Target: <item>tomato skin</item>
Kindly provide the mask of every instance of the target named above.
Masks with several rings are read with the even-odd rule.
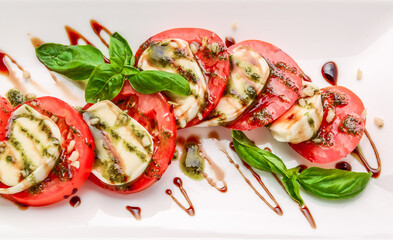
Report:
[[[140,177],[129,183],[117,186],[107,184],[98,179],[94,174],[90,174],[90,180],[101,187],[118,193],[127,194],[138,192],[146,189],[159,180],[170,164],[175,152],[177,128],[175,118],[173,112],[173,108],[167,103],[167,99],[160,93],[148,95],[142,94],[134,90],[127,80],[123,88],[117,97],[111,101],[123,110],[128,110],[128,114],[142,125],[152,135],[154,144],[154,153],[151,161],[147,169]],[[85,109],[91,106],[90,103],[83,108]]]
[[[202,121],[202,119],[208,116],[211,111],[215,109],[225,89],[228,79],[230,69],[229,56],[224,43],[220,37],[215,33],[205,29],[195,28],[176,28],[174,29],[166,30],[151,37],[141,45],[135,55],[136,65],[143,51],[149,47],[151,43],[158,42],[166,39],[175,38],[181,39],[186,41],[190,44],[194,42],[201,46],[203,45],[204,38],[207,37],[206,44],[217,43],[219,44],[221,51],[216,57],[211,57],[207,49],[200,50],[195,54],[196,60],[200,66],[207,80],[208,99],[202,113],[202,117],[200,120],[198,117],[187,123],[186,127],[190,127],[195,125]]]
[[[41,187],[38,193],[31,194],[28,190],[11,195],[2,195],[3,197],[22,204],[30,206],[42,206],[52,204],[63,200],[76,192],[88,178],[92,169],[92,165],[94,160],[94,140],[87,125],[84,121],[81,114],[75,109],[63,101],[53,97],[41,97],[25,103],[42,114],[49,117],[53,114],[59,118],[56,124],[59,128],[62,136],[62,147],[63,151],[61,157],[61,162],[53,169],[57,169],[62,164],[68,168],[68,174],[61,180],[59,176],[52,171],[47,178],[42,182]],[[67,146],[71,140],[76,142],[74,149],[80,154],[78,160],[80,164],[78,169],[67,164],[71,163],[67,159],[72,153],[66,153]],[[7,140],[2,135],[1,141]],[[32,104],[33,101],[38,104]],[[72,136],[70,140],[70,131]],[[17,110],[18,106],[13,110]]]
[[[340,86],[332,86],[321,89],[322,97],[324,108],[324,118],[317,136],[322,138],[322,143],[318,144],[310,140],[297,144],[289,144],[293,149],[305,158],[312,162],[319,163],[328,163],[340,160],[351,153],[359,143],[363,134],[365,127],[366,119],[361,116],[365,108],[360,98],[347,88]],[[326,120],[327,112],[335,100],[338,102],[339,96],[344,96],[346,104],[341,104],[334,106],[335,110],[335,119],[329,124]],[[343,128],[344,122],[353,119],[352,126],[354,131],[349,131],[345,128]]]
[[[2,141],[6,138],[8,123],[10,117],[12,112],[12,107],[11,105],[5,97],[0,96],[0,141]]]
[[[283,114],[295,103],[299,96],[299,92],[304,77],[304,73],[293,59],[280,49],[269,43],[257,40],[246,40],[233,45],[227,50],[231,53],[233,49],[241,45],[247,46],[252,48],[259,52],[265,59],[270,67],[271,72],[265,88],[258,96],[254,104],[250,107],[237,119],[225,127],[238,130],[249,130],[267,125],[275,120]]]

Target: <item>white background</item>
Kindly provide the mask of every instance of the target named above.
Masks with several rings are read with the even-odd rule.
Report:
[[[327,61],[332,60],[336,62],[339,69],[338,83],[349,88],[359,95],[368,110],[367,128],[375,140],[382,158],[382,173],[379,179],[373,179],[362,195],[354,199],[342,201],[328,201],[315,198],[302,191],[302,195],[313,215],[318,226],[316,230],[311,229],[295,203],[291,201],[270,174],[262,173],[262,178],[279,202],[284,212],[283,216],[276,215],[254,194],[235,169],[217,149],[214,143],[208,142],[207,151],[226,172],[228,192],[223,194],[210,187],[205,180],[197,182],[188,179],[179,171],[178,162],[174,162],[160,181],[148,190],[134,195],[121,195],[102,190],[88,181],[77,194],[82,200],[81,206],[73,208],[65,201],[48,207],[32,208],[22,211],[8,201],[0,199],[0,227],[1,237],[71,237],[188,238],[321,238],[331,237],[374,238],[393,238],[393,165],[391,158],[393,151],[391,139],[393,116],[392,111],[393,79],[392,66],[393,44],[393,2],[385,1],[237,1],[29,1],[2,1],[0,3],[0,48],[11,55],[27,70],[31,72],[32,79],[46,88],[48,93],[40,92],[28,83],[24,83],[31,91],[41,95],[54,95],[76,105],[83,105],[83,91],[68,80],[59,77],[59,81],[67,86],[77,99],[61,91],[35,56],[28,34],[38,37],[47,42],[69,43],[63,26],[69,25],[79,31],[105,52],[105,49],[90,28],[89,21],[94,18],[111,30],[120,32],[128,41],[135,52],[141,43],[153,34],[175,27],[202,27],[216,32],[223,38],[230,36],[239,41],[249,39],[260,39],[275,44],[292,56],[319,87],[327,86],[320,73],[321,66]],[[285,144],[278,143],[272,139],[268,130],[261,128],[247,133],[258,145],[270,147],[289,167],[306,162]],[[166,188],[173,189],[174,195],[182,200],[181,195],[171,182],[175,176],[181,176],[196,210],[196,216],[189,218],[165,193]],[[225,145],[230,138],[230,131],[223,128],[193,129],[179,131],[179,135],[185,136],[196,133],[205,138],[211,130],[218,131]],[[125,209],[126,205],[142,207],[142,221],[137,221]],[[4,94],[12,86],[6,77],[0,75],[0,93]],[[377,115],[385,120],[385,126],[379,130],[372,121]],[[361,144],[369,158],[373,156],[367,142],[362,140]],[[356,170],[363,170],[352,157],[346,157]],[[356,72],[359,67],[363,72],[363,78],[356,81]],[[238,27],[236,31],[230,28],[235,21]],[[16,76],[21,79],[21,73],[16,70]],[[254,184],[254,178],[244,171]]]

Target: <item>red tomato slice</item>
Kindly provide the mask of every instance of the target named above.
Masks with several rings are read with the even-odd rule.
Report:
[[[123,110],[128,110],[128,114],[137,121],[152,135],[154,144],[154,153],[150,164],[144,173],[140,177],[129,183],[121,185],[110,185],[105,183],[100,180],[93,174],[90,175],[90,179],[96,184],[106,189],[126,194],[138,192],[143,190],[149,187],[159,180],[170,164],[175,151],[175,143],[177,131],[175,119],[172,107],[169,106],[165,97],[159,93],[148,95],[139,93],[132,88],[127,80],[122,90],[116,98],[111,101],[113,102]],[[85,109],[91,106],[91,104],[87,104]]]
[[[360,98],[347,88],[339,86],[332,86],[321,89],[322,95],[322,101],[324,109],[324,118],[320,128],[315,138],[298,144],[289,144],[293,149],[305,158],[313,162],[320,163],[327,163],[339,160],[351,153],[356,147],[361,139],[364,131],[366,119],[361,116],[365,108]],[[335,117],[331,123],[326,122],[327,111],[332,108],[335,109]]]
[[[59,119],[56,123],[60,130],[62,138],[62,152],[59,163],[54,168],[47,178],[43,182],[24,191],[11,195],[1,195],[4,197],[22,204],[32,206],[41,206],[51,204],[63,200],[76,193],[77,191],[87,179],[92,169],[92,165],[94,160],[94,140],[87,125],[84,121],[80,113],[62,100],[52,97],[41,97],[25,103],[42,114],[49,117],[55,116]],[[78,160],[80,164],[79,168],[70,165],[68,158],[71,154],[66,151],[71,140],[75,141],[74,151],[78,151],[79,155]],[[0,131],[4,129],[8,124],[7,114],[4,110],[10,104],[3,102],[4,98],[0,100],[0,105],[3,110],[0,114],[1,120]],[[2,131],[0,137],[0,141],[7,140]],[[37,104],[32,104],[33,101]]]
[[[154,42],[158,42],[166,39],[175,38],[181,39],[186,41],[190,44],[194,42],[201,47],[205,37],[205,44],[218,43],[220,47],[220,54],[214,54],[207,48],[199,49],[195,55],[196,59],[204,74],[207,81],[207,89],[208,93],[206,105],[203,110],[202,114],[202,118],[205,118],[216,106],[220,100],[227,83],[230,69],[230,66],[228,53],[224,43],[220,37],[215,33],[205,29],[195,28],[178,28],[169,30],[156,34],[143,43],[135,54],[136,61],[136,65],[142,53]],[[195,125],[202,120],[196,117],[185,126],[188,127]]]
[[[258,97],[254,105],[247,110],[236,120],[225,127],[238,130],[249,130],[266,125],[274,121],[284,113],[295,103],[299,96],[299,90],[305,76],[303,72],[293,59],[280,49],[269,43],[257,40],[246,40],[233,45],[227,50],[231,52],[240,45],[248,46],[259,52],[266,60],[270,67],[271,73],[264,90]]]

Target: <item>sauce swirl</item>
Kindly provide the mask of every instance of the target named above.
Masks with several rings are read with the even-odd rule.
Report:
[[[195,214],[195,210],[193,205],[186,191],[183,187],[183,183],[182,181],[179,177],[175,177],[173,180],[174,185],[178,187],[184,197],[189,205],[189,207],[187,208],[179,202],[177,198],[174,197],[171,190],[169,189],[166,190],[166,194],[170,196],[175,203],[184,211],[190,216],[194,216]]]
[[[140,207],[130,206],[126,206],[126,209],[133,215],[136,220],[141,220],[141,209]]]

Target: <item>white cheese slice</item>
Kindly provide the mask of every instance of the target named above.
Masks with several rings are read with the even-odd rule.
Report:
[[[284,142],[289,142],[295,144],[311,139],[313,135],[317,132],[322,122],[323,116],[323,109],[320,90],[316,86],[311,83],[303,82],[302,91],[308,92],[306,94],[300,93],[304,97],[299,99],[297,103],[292,106],[288,111],[274,122],[270,127],[273,136],[277,141]]]
[[[96,161],[92,173],[103,182],[112,185],[121,185],[132,181],[139,177],[147,168],[153,155],[154,145],[152,137],[146,129],[135,120],[129,116],[118,107],[110,101],[102,101],[90,107],[83,115],[85,120],[89,126],[95,141],[96,149]]]
[[[5,145],[4,150],[0,155],[0,181],[6,185],[11,186],[8,188],[0,189],[0,194],[13,194],[24,190],[43,181],[49,175],[61,153],[61,134],[59,129],[52,119],[41,114],[29,106],[25,104],[12,113],[8,131],[8,141],[4,142]]]
[[[186,41],[179,39],[168,39],[155,43],[154,43],[145,50],[140,57],[138,63],[138,67],[144,70],[157,70],[180,74],[189,80],[191,94],[188,96],[180,96],[167,92],[166,94],[170,101],[174,102],[174,114],[178,123],[178,127],[182,128],[186,126],[186,124],[198,116],[198,113],[202,113],[203,106],[207,100],[207,90],[205,77],[193,54],[189,45]]]
[[[237,118],[244,112],[246,108],[250,106],[262,90],[269,76],[270,69],[266,61],[258,52],[251,48],[246,46],[239,46],[234,49],[230,58],[231,64],[231,73],[225,91],[216,108],[212,113],[208,120],[199,124],[198,127],[204,127],[220,125],[233,121]]]

